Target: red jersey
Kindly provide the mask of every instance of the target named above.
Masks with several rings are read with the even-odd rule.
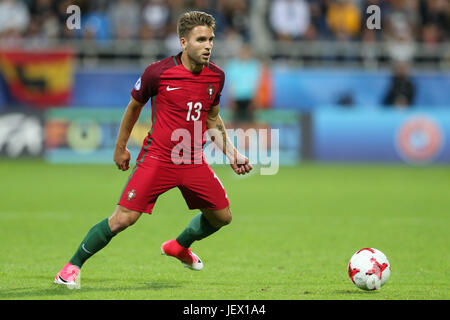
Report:
[[[138,161],[143,161],[147,156],[168,163],[178,165],[181,161],[185,165],[197,165],[203,163],[203,147],[206,141],[204,137],[206,129],[206,120],[208,112],[212,106],[219,104],[221,94],[224,84],[224,74],[223,70],[211,62],[198,73],[193,73],[185,68],[181,62],[181,53],[175,56],[169,57],[149,65],[136,83],[131,93],[132,97],[139,102],[146,103],[151,99],[152,115],[152,126],[144,142]]]

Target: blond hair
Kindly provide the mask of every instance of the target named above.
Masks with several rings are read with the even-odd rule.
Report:
[[[186,37],[188,36],[191,30],[198,26],[206,26],[210,27],[214,32],[216,28],[216,24],[215,20],[213,16],[207,13],[199,11],[190,11],[185,13],[184,13],[179,17],[177,25],[177,31],[179,38]]]

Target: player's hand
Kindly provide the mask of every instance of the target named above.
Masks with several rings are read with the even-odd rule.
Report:
[[[240,175],[244,175],[252,170],[252,166],[249,162],[249,159],[243,155],[237,152],[236,152],[234,157],[231,161],[230,165],[236,174]]]
[[[114,151],[114,155],[113,158],[115,163],[119,170],[125,171],[129,169],[129,164],[130,158],[131,156],[129,151],[126,147],[122,148],[116,147]]]

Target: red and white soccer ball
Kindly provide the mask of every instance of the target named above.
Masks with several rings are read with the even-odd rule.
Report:
[[[383,286],[389,278],[391,269],[389,261],[382,252],[374,248],[364,248],[357,251],[351,258],[348,264],[348,274],[353,283],[359,288],[365,290],[376,290]]]

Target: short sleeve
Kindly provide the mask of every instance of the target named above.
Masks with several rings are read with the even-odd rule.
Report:
[[[157,94],[158,90],[158,86],[161,72],[155,63],[148,66],[144,71],[140,77],[136,82],[131,92],[132,97],[136,100],[141,103],[147,103],[149,99]]]

